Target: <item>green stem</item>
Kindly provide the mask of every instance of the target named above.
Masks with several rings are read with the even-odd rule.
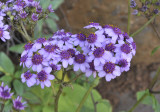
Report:
[[[130,23],[131,17],[131,13],[130,0],[128,0],[128,19],[127,30],[128,36],[130,32]]]
[[[152,91],[152,89],[157,81],[158,78],[160,73],[160,67],[159,67],[156,73],[156,74],[153,79],[149,86],[149,90]],[[128,112],[133,112],[134,109],[138,106],[141,101],[143,101],[143,99],[149,94],[145,93],[134,105]]]
[[[60,86],[59,85],[59,89],[56,96],[55,101],[55,109],[54,107],[55,111],[56,112],[58,112],[58,103],[60,96],[62,93],[64,80],[65,75],[65,71],[64,69],[63,73]]]
[[[23,24],[23,21],[20,22],[20,23],[24,32],[25,36],[25,37],[27,40],[28,41],[32,40],[31,39],[31,38],[28,34]]]
[[[132,37],[136,35],[144,29],[147,25],[151,23],[156,16],[155,14],[150,20],[145,23],[142,27],[137,30],[137,31],[130,35]]]
[[[136,103],[137,104],[133,104],[135,105],[127,112],[133,112],[134,109],[138,106],[140,102],[144,100],[144,98],[149,94],[145,93]]]
[[[93,83],[92,83],[90,87],[87,91],[83,97],[83,98],[80,103],[76,111],[76,112],[80,112],[81,109],[87,98],[91,92],[91,91],[97,84],[94,83],[98,80],[100,79],[98,78],[97,77]]]

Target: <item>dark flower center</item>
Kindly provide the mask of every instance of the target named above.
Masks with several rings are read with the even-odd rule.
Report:
[[[77,38],[81,41],[85,41],[86,40],[86,36],[84,34],[80,33],[77,35]]]
[[[115,27],[114,29],[113,27],[114,32],[117,34],[122,34],[122,32],[119,28]]]
[[[71,54],[67,51],[62,51],[60,54],[62,59],[64,59],[68,60],[71,56]]]
[[[21,0],[17,0],[16,5],[19,6],[24,7],[25,6],[25,2],[24,2]]]
[[[127,44],[123,44],[121,47],[122,52],[126,53],[127,54],[131,52],[131,49],[129,45]]]
[[[95,71],[97,71],[95,69],[94,62],[93,61],[89,63],[90,69],[90,70]]]
[[[71,37],[64,37],[60,40],[64,41],[68,41],[70,38]]]
[[[75,55],[75,61],[80,64],[84,63],[86,59],[85,55],[81,54],[77,54],[79,55]]]
[[[119,61],[118,64],[120,67],[126,67],[128,64],[127,60],[123,59]]]
[[[32,76],[33,75],[29,72],[25,72],[27,73],[24,73],[24,76],[26,80],[30,79]]]
[[[40,38],[35,41],[38,43],[43,43],[47,40],[44,38]]]
[[[116,48],[113,43],[108,43],[110,44],[106,44],[105,49],[107,51],[109,51],[114,52],[115,48]]]
[[[27,58],[28,58],[27,54],[25,55],[20,58],[20,62],[26,62]]]
[[[37,77],[41,82],[45,82],[43,81],[47,80],[47,73],[43,70],[37,74]]]
[[[9,97],[10,95],[10,93],[6,90],[4,91],[2,91],[1,94],[3,97]]]
[[[22,107],[23,107],[23,105],[20,101],[16,101],[15,103],[15,107],[19,108],[18,109]]]
[[[28,42],[30,43],[27,43],[24,47],[25,50],[30,50],[32,48],[33,44],[34,43]]]
[[[53,45],[46,45],[44,48],[44,50],[50,53],[54,52],[55,50],[56,48],[57,50],[57,46]]]
[[[32,60],[33,64],[37,65],[42,63],[43,60],[43,56],[39,54],[35,54],[32,58]]]
[[[125,39],[129,39],[129,35],[125,32],[124,31],[123,35]]]
[[[97,39],[97,35],[95,34],[90,34],[87,38],[88,43],[94,43]]]
[[[96,51],[95,49],[93,53],[96,58],[99,58],[103,56],[105,50],[101,47],[97,48]]]
[[[113,72],[115,69],[115,64],[111,62],[106,62],[103,67],[103,70],[107,73],[113,73]]]
[[[54,72],[55,71],[59,68],[56,67],[58,66],[54,64],[50,64],[50,66]]]
[[[73,49],[68,49],[67,51],[69,52],[72,57],[76,56],[75,55],[75,50]]]

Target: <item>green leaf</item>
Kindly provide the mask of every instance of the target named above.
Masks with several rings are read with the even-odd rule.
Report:
[[[12,77],[10,76],[6,76],[6,75],[2,77],[1,76],[0,81],[4,82],[8,84],[10,84],[11,80],[12,82]]]
[[[67,110],[70,112],[75,112],[76,109],[80,103],[83,97],[87,90],[87,89],[82,86],[78,85],[79,84],[74,84],[73,87],[73,89],[68,87],[64,88],[62,95],[61,94],[59,102],[59,112],[65,112]],[[84,104],[82,108],[81,112],[93,112],[94,108],[92,100],[91,95],[89,95]],[[105,110],[109,110],[106,112],[112,112],[112,108],[109,104],[109,102],[104,100],[105,101],[101,100],[104,102],[99,102],[101,103],[97,104],[97,112],[103,112]],[[95,102],[100,101],[100,99],[102,99],[100,95],[97,90],[92,90],[92,92]],[[62,108],[60,108],[60,107],[64,107]]]
[[[50,4],[52,4],[52,7],[54,10],[58,8],[64,1],[65,0],[53,0],[53,2],[52,0]]]
[[[3,112],[10,112],[12,109],[12,103],[9,99],[5,104],[4,107]]]
[[[50,1],[51,0],[40,0],[40,5],[41,5],[43,9],[47,9],[48,5],[49,7]]]
[[[52,19],[58,21],[59,19],[59,17],[54,13],[50,13],[48,16]]]
[[[56,22],[51,19],[47,18],[49,19],[46,19],[46,23],[47,25],[52,31],[56,31],[57,30],[57,26]]]
[[[37,103],[41,104],[41,101],[37,96],[30,92],[27,92],[23,94],[22,97],[28,100],[29,103],[34,104],[39,104]]]
[[[20,78],[22,73],[24,72],[20,71],[16,71],[16,73],[14,75],[15,78]]]
[[[9,48],[10,51],[15,52],[21,54],[24,50],[24,45],[26,44],[19,44],[14,46],[13,46]]]
[[[54,108],[54,106],[44,106],[43,108],[43,112],[53,112]]]
[[[145,94],[147,94],[147,98],[146,96],[145,99],[140,103],[148,105],[152,105],[153,101],[152,103],[152,97],[150,95],[149,91],[147,90],[143,91],[140,91],[136,93],[137,97],[137,101],[138,100]]]
[[[13,74],[15,69],[13,63],[12,62],[6,54],[2,52],[0,52],[0,68],[2,68],[4,71],[1,72],[8,73],[10,73],[6,75]],[[0,70],[1,70],[2,69],[0,69]]]
[[[158,47],[154,48],[151,53],[151,55],[155,55],[154,54],[160,47],[159,45]]]
[[[35,28],[34,33],[34,38],[36,39],[40,37],[41,37],[42,33],[42,31],[44,20],[42,19],[38,21]]]
[[[21,96],[23,95],[24,87],[23,89],[23,84],[18,80],[14,80],[13,85],[14,88],[17,94]]]

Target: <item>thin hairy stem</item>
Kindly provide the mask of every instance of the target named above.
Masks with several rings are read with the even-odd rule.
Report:
[[[31,38],[28,34],[23,24],[23,21],[20,22],[20,23],[25,35],[25,39],[26,38],[28,42],[29,40],[30,42]]]
[[[76,108],[76,112],[80,112],[81,109],[86,100],[94,87],[96,86],[95,82],[100,79],[98,78],[96,78],[93,83],[92,83],[90,87],[85,94],[82,99],[77,109]]]
[[[62,95],[63,85],[65,75],[65,71],[64,69],[63,73],[60,86],[59,85],[59,89],[56,96],[55,101],[55,112],[58,112],[58,104],[61,93]]]
[[[129,36],[133,37],[143,30],[146,26],[152,22],[156,16],[155,14],[149,21],[148,21],[140,28],[135,32]]]
[[[128,36],[130,33],[130,23],[131,17],[131,13],[130,0],[128,0],[128,19],[127,30]]]
[[[149,90],[151,93],[152,89],[157,81],[160,73],[160,67],[159,67],[156,73],[156,74],[153,79],[149,86]],[[145,93],[134,105],[128,112],[133,112],[134,109],[139,105],[141,101],[144,101],[142,100],[146,98],[145,97],[149,94]]]

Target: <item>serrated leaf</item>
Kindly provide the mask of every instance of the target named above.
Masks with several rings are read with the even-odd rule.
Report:
[[[47,20],[46,18],[46,23],[47,25],[52,31],[56,31],[57,29],[57,25],[55,21],[49,18]]]
[[[6,73],[13,74],[15,69],[13,64],[9,57],[4,53],[2,52],[0,52],[0,66],[4,71]],[[2,70],[2,72],[3,72],[3,71]]]
[[[15,90],[18,95],[22,96],[24,91],[23,84],[18,80],[14,80],[13,85],[13,86]]]
[[[13,46],[9,48],[10,51],[15,52],[21,54],[24,50],[24,45],[26,44],[19,44],[14,46]]]
[[[154,54],[160,47],[159,45],[158,47],[154,48],[151,53],[151,55],[155,55]]]
[[[58,8],[64,1],[65,0],[54,0],[53,2],[52,0],[50,4],[52,4],[52,9],[54,9],[54,10]]]

